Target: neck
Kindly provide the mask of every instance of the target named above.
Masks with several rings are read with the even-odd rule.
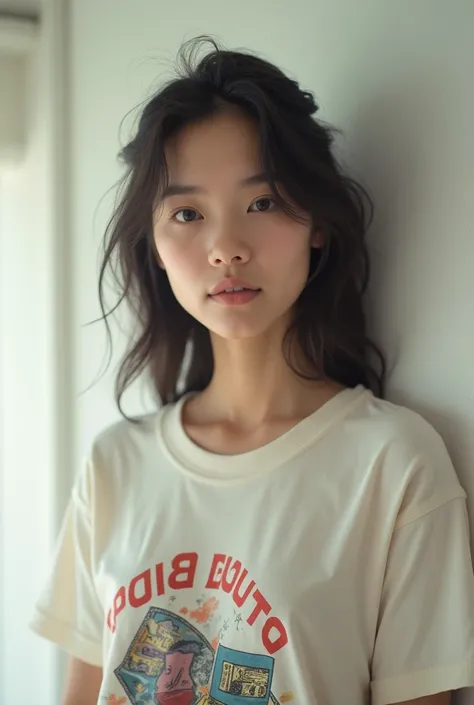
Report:
[[[244,429],[256,428],[270,420],[305,417],[343,387],[328,381],[308,382],[297,375],[289,366],[282,352],[281,337],[277,340],[272,336],[240,340],[227,340],[213,336],[212,340],[214,359],[214,373],[211,383],[201,395],[201,411],[207,416],[206,410],[212,410],[212,416],[226,420]]]

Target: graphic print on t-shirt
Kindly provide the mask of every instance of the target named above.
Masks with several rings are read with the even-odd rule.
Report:
[[[245,653],[218,644],[216,652],[204,635],[186,620],[170,611],[157,608],[150,608],[137,633],[122,663],[115,672],[132,705],[266,705],[279,702],[270,691],[273,673],[274,659],[270,656]]]
[[[215,554],[198,569],[200,563],[198,553],[179,553],[171,560],[168,570],[163,563],[158,563],[137,575],[117,591],[106,623],[112,634],[121,629],[122,620],[129,610],[147,606],[147,610],[134,634],[127,637],[128,650],[114,673],[132,705],[265,705],[285,703],[294,699],[290,690],[277,699],[271,691],[275,664],[274,655],[288,643],[288,637],[285,627],[240,561],[224,554]],[[247,652],[245,633],[248,628],[253,631],[252,646]],[[158,597],[164,603],[162,607],[155,604]],[[196,605],[190,608],[189,599]]]

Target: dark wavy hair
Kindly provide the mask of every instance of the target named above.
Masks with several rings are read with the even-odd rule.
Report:
[[[365,189],[342,171],[331,149],[337,130],[313,118],[318,109],[314,96],[272,64],[249,52],[224,50],[214,39],[205,35],[184,43],[178,54],[177,77],[164,84],[142,109],[135,136],[119,153],[126,166],[115,210],[106,228],[99,280],[99,296],[103,320],[106,324],[109,345],[112,341],[108,318],[124,300],[130,305],[137,324],[116,376],[115,395],[121,413],[123,393],[141,373],[149,374],[158,399],[163,403],[174,402],[185,392],[203,390],[212,379],[214,363],[209,331],[180,305],[173,293],[165,271],[159,267],[152,229],[152,215],[169,182],[165,148],[170,137],[192,122],[210,117],[227,105],[236,106],[254,120],[259,132],[262,164],[277,204],[293,219],[300,217],[292,202],[311,217],[312,226],[324,229],[324,247],[311,253],[308,281],[295,306],[293,321],[283,340],[283,352],[289,366],[305,379],[331,379],[351,388],[361,383],[382,397],[386,364],[382,352],[367,335],[362,299],[368,283],[369,260],[364,237],[373,217],[373,204]],[[106,275],[110,268],[118,291],[118,301],[107,311],[105,299]],[[297,368],[292,360],[293,345],[297,345],[305,359],[305,371]],[[211,49],[200,58],[200,49],[208,43]]]

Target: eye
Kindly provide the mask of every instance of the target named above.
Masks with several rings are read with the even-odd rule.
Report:
[[[193,216],[199,216],[198,212],[191,208],[184,208],[175,212],[172,216],[172,220],[175,220],[180,223],[190,223],[196,220],[201,219]],[[177,217],[182,216],[183,217]]]
[[[272,197],[268,196],[258,198],[250,207],[251,209],[255,205],[257,210],[250,211],[253,212],[265,212],[271,210],[276,207],[275,201]]]

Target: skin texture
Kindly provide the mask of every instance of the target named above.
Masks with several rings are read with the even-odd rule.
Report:
[[[444,692],[446,693],[441,693],[430,696],[420,698],[415,700],[405,701],[404,705],[450,705],[451,701],[451,692]]]
[[[97,705],[102,678],[102,669],[85,663],[78,659],[70,657],[67,672],[66,685],[62,705]]]

